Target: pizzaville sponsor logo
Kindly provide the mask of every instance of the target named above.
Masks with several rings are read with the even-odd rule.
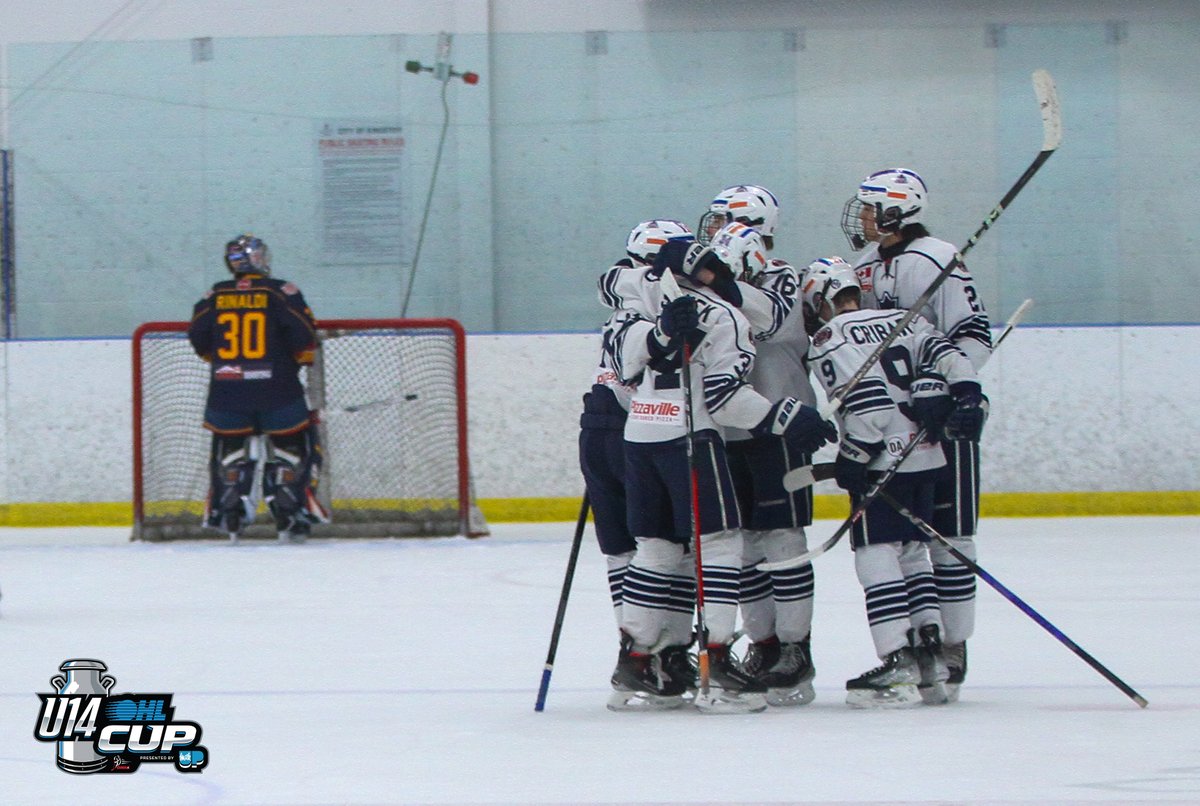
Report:
[[[634,400],[631,404],[631,414],[640,417],[659,417],[674,418],[679,416],[682,412],[682,405],[668,401],[648,402]]]

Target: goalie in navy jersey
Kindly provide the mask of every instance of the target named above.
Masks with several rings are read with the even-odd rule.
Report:
[[[874,172],[863,180],[843,209],[842,228],[853,249],[864,251],[854,265],[862,286],[863,308],[907,309],[912,307],[958,252],[953,244],[931,236],[923,221],[929,195],[924,180],[915,172],[901,167]],[[937,506],[929,522],[971,561],[978,557],[974,537],[977,527],[980,484],[979,438],[987,415],[987,400],[981,395],[973,400],[973,429],[964,439],[942,442],[947,462],[937,481]],[[991,353],[990,323],[975,282],[965,265],[958,265],[919,313],[968,357],[977,372]],[[974,574],[939,543],[931,547],[936,582],[945,623],[946,652],[951,674],[948,692],[956,700],[967,670],[966,643],[974,631],[976,586]]]
[[[312,312],[296,284],[270,276],[270,250],[260,238],[242,234],[225,245],[225,263],[233,278],[217,282],[195,306],[187,335],[195,352],[210,365],[210,380],[203,425],[213,434],[210,458],[210,486],[205,515],[205,526],[226,532],[235,542],[245,526],[254,520],[257,503],[253,498],[256,471],[261,463],[263,495],[273,517],[280,540],[300,542],[309,534],[312,523],[329,521],[316,496],[322,452],[300,378],[300,367],[312,364],[317,347],[316,328]]]
[[[933,517],[937,479],[946,462],[939,439],[960,440],[971,427],[973,401],[981,390],[969,358],[919,316],[906,326],[855,388],[847,393],[838,415],[841,437],[835,466],[837,483],[857,501],[886,473],[924,427],[925,435],[898,467],[887,486],[888,494],[925,520]],[[850,530],[856,573],[864,589],[866,612],[875,649],[883,664],[846,683],[848,704],[858,707],[896,707],[947,702],[948,669],[942,641],[943,623],[926,536],[881,499],[873,498]],[[809,266],[801,292],[805,314],[813,334],[808,360],[830,398],[837,396],[904,316],[903,312],[862,309],[860,280],[847,262],[836,257],[819,259]]]

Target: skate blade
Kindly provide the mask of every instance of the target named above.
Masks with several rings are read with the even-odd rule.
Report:
[[[697,692],[694,702],[696,709],[703,713],[718,714],[756,713],[766,710],[767,702],[764,694],[728,692],[718,689],[711,689],[707,695]]]
[[[805,682],[794,687],[780,688],[769,688],[765,698],[769,705],[779,707],[786,707],[806,705],[815,699],[815,690],[811,683]]]
[[[918,689],[922,702],[927,705],[942,705],[950,702],[947,685],[939,682],[939,683],[920,685]]]
[[[628,691],[613,691],[609,696],[606,706],[608,710],[616,712],[639,711],[664,711],[677,709],[683,706],[684,702],[683,697],[670,697],[640,692]]]
[[[915,684],[901,684],[878,690],[872,689],[857,689],[848,691],[846,701],[847,705],[856,708],[867,708],[896,709],[913,707],[923,702]]]

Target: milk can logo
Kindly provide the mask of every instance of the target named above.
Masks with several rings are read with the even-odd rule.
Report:
[[[174,719],[173,693],[133,693],[111,694],[116,679],[108,674],[105,663],[92,659],[69,659],[59,666],[61,673],[49,679],[55,691],[49,694],[39,694],[41,709],[34,731],[36,740],[57,743],[57,766],[66,772],[78,774],[135,772],[143,762],[172,762],[178,772],[198,773],[207,765],[208,753],[199,743],[202,731],[198,723]]]

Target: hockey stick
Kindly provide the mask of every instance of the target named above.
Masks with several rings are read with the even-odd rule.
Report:
[[[952,556],[1021,610],[1142,708],[1147,707],[1148,701],[1132,688],[1079,646],[1039,613],[980,566],[960,551],[944,536],[885,492],[880,492],[880,497],[890,505],[895,511],[908,520],[930,539],[940,542]]]
[[[964,256],[972,250],[982,235],[989,229],[1059,146],[1062,135],[1061,112],[1053,79],[1045,69],[1038,69],[1031,75],[1042,118],[1044,139],[1041,151],[993,210],[986,216],[974,233],[943,269],[922,295],[915,302],[859,369],[820,410],[822,417],[827,418],[838,410],[846,398],[865,377],[899,335],[928,303],[934,294],[956,269],[963,265]]]
[[[708,651],[708,632],[706,620],[699,506],[698,475],[695,452],[694,418],[691,379],[691,347],[685,338],[682,350],[682,376],[686,429],[685,440],[689,478],[691,539],[695,561],[696,603],[696,622],[698,639],[697,660],[699,682],[698,696],[708,696],[710,685],[710,661]],[[681,296],[682,292],[669,267],[663,273],[660,281],[664,297],[670,301]]]
[[[815,548],[795,557],[780,561],[758,564],[757,569],[764,571],[782,570],[798,567],[825,553],[838,543],[862,515],[866,508],[891,480],[900,466],[923,439],[925,435],[925,428],[920,428],[915,435],[905,446],[880,479],[875,482],[861,499],[857,501],[850,514],[830,538]],[[1026,299],[1011,315],[1004,329],[993,344],[993,353],[1013,330],[1032,304],[1032,299]]]
[[[572,584],[590,506],[589,497],[585,489],[579,516],[570,551],[547,656],[536,698],[535,711],[539,712],[543,711],[565,616],[569,594]]]

